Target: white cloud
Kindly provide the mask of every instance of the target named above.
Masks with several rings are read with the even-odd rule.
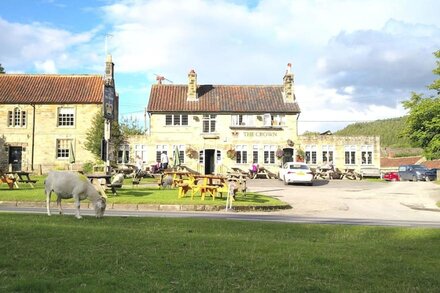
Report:
[[[51,27],[41,23],[22,24],[18,23],[12,23],[0,18],[0,29],[2,40],[2,45],[0,48],[0,54],[3,63],[8,71],[24,71],[42,70],[46,71],[50,65],[46,62],[50,59],[53,64],[51,69],[60,68],[70,69],[75,66],[86,67],[90,60],[86,58],[90,53],[83,55],[79,53],[84,51],[82,45],[86,46],[91,41],[96,31],[87,32],[75,34],[68,31]]]
[[[37,70],[38,71],[44,73],[53,74],[57,73],[57,68],[56,70],[55,62],[52,60],[47,60],[42,62],[38,61],[35,62],[35,67]]]

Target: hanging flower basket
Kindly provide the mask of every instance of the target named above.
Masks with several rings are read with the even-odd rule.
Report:
[[[197,156],[197,152],[194,148],[190,147],[186,148],[185,152],[187,156],[191,159],[195,159]]]
[[[281,149],[277,149],[276,153],[275,154],[278,159],[282,158],[284,155],[284,151]]]
[[[236,151],[233,149],[228,149],[226,153],[228,158],[233,159],[237,158],[236,157]]]

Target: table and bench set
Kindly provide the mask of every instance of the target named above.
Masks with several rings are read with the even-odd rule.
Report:
[[[19,188],[19,184],[17,183],[25,183],[29,184],[32,188],[34,188],[34,184],[38,181],[36,180],[31,178],[30,175],[32,173],[25,171],[18,171],[4,172],[0,171],[0,184],[5,183],[9,186],[9,189],[13,189],[14,187],[18,189]]]

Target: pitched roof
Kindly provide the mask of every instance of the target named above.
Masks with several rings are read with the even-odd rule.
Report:
[[[440,168],[440,160],[429,160],[431,161],[426,161],[421,164],[424,165],[428,168]]]
[[[270,112],[283,113],[300,113],[300,109],[297,103],[284,103],[283,96],[283,86],[251,86],[221,85],[199,85],[197,89],[198,101],[187,101],[187,85],[171,85],[157,84],[152,86],[147,111],[152,112],[213,112],[217,113],[224,112],[253,113],[266,113]]]
[[[411,157],[400,157],[394,158],[384,157],[380,158],[380,162],[381,168],[399,167],[401,165],[407,165],[418,164],[422,161],[423,157],[419,156],[415,156]]]
[[[98,75],[44,75],[40,74],[36,75],[22,74],[0,74],[0,104],[58,104],[62,103],[67,104],[75,104],[102,103],[103,95],[103,81],[102,76]]]

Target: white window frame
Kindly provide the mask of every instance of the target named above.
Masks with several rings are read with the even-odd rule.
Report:
[[[216,123],[217,115],[213,114],[204,114],[202,117],[202,132],[205,133],[216,133]]]
[[[188,114],[166,114],[165,117],[165,126],[188,126]]]
[[[184,145],[173,145],[172,148],[173,152],[171,156],[174,157],[174,151],[177,146],[179,157],[180,164],[184,164],[185,162],[185,152],[186,146]]]
[[[335,156],[334,146],[332,145],[322,145],[322,157],[321,155],[322,163],[326,164],[333,163],[334,163],[335,159],[334,154]]]
[[[305,163],[308,164],[316,165],[317,163],[317,145],[306,145],[305,148]]]
[[[355,165],[356,163],[356,145],[345,145],[344,148],[344,159],[345,165]]]
[[[231,115],[231,126],[253,126],[255,125],[254,120],[254,115],[248,115],[238,114],[234,114],[236,115]]]
[[[168,146],[166,145],[156,145],[156,154],[155,158],[156,162],[161,162],[161,156],[162,152],[165,152],[167,155],[168,157]]]
[[[14,107],[12,111],[8,111],[8,127],[26,127],[27,117],[27,112],[18,107]]]
[[[373,145],[362,145],[361,148],[361,165],[373,165]]]
[[[71,143],[73,146],[73,139],[67,139],[61,138],[63,139],[56,139],[56,159],[61,160],[68,160],[70,151],[70,147]]]
[[[147,145],[139,144],[135,144],[134,147],[134,156],[135,158],[139,156],[142,159],[143,163],[147,162],[147,157],[148,159],[147,153],[148,155],[147,148],[148,147]]]
[[[247,145],[237,145],[235,146],[236,156],[236,163],[239,164],[247,164],[247,153],[248,155],[247,149]]]
[[[275,164],[276,160],[275,159],[275,154],[277,147],[276,145],[265,145],[263,146],[264,154],[264,163],[267,164]]]
[[[252,152],[252,163],[256,163],[257,165],[259,162],[259,145],[253,145]]]
[[[57,111],[57,126],[60,127],[74,127],[75,125],[75,108],[73,107],[59,107]]]
[[[123,152],[125,152],[126,158],[126,163],[128,163],[130,159],[130,146],[128,144],[124,144],[119,146],[118,153],[117,162],[119,163],[123,163],[125,162],[122,162]]]

